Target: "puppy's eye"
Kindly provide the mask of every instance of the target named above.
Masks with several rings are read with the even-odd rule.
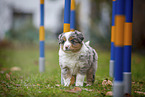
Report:
[[[74,42],[74,39],[71,39],[73,40],[69,40],[72,42]]]
[[[75,39],[72,39],[71,41],[72,43],[76,43],[79,42]]]
[[[65,40],[62,40],[62,44],[64,44]]]
[[[63,36],[61,43],[62,43],[63,45],[66,40],[65,36],[64,38]]]

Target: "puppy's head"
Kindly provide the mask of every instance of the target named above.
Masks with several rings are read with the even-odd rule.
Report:
[[[61,49],[65,52],[77,52],[81,49],[82,45],[82,42],[84,38],[82,32],[76,31],[72,32],[72,31],[64,33],[63,33],[59,35],[59,42]]]

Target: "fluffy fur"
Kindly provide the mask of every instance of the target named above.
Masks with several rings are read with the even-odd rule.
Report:
[[[85,76],[86,75],[88,85],[92,85],[95,79],[95,73],[97,68],[97,64],[98,56],[96,52],[93,48],[89,46],[89,42],[85,43],[83,41],[84,38],[82,33],[77,31],[73,31],[75,32],[69,32],[60,34],[59,37],[60,50],[59,51],[59,63],[61,70],[61,72],[63,76],[64,86],[68,86],[70,85],[72,76],[75,75],[76,77],[76,81],[75,85],[78,86],[83,86],[83,84]]]

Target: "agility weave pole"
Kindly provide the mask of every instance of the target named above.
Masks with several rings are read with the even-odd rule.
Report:
[[[125,0],[117,0],[116,3],[116,8],[115,23],[115,64],[114,69],[115,67],[114,74],[114,78],[113,93],[114,97],[122,97],[124,96],[123,79],[123,54],[124,38],[124,31],[125,15],[125,9],[124,11],[125,5]]]
[[[125,17],[126,15],[125,19],[125,23],[124,34],[124,67],[123,71],[124,83],[124,93],[132,94],[131,93],[131,54],[132,38],[132,30],[133,14],[133,0],[125,0]]]
[[[39,51],[40,49],[39,53],[40,51],[39,64],[39,70],[40,72],[44,72],[45,70],[45,57],[44,52],[45,54],[45,50],[44,47],[45,49],[44,45],[45,46],[44,42],[45,38],[45,34],[44,23],[44,0],[40,0],[40,22],[39,35],[39,42],[40,40],[39,45]]]
[[[70,30],[70,16],[71,4],[71,0],[65,0],[64,11],[64,20],[63,29],[63,33],[69,32]],[[62,72],[61,75],[61,84],[64,85],[64,82]]]
[[[126,93],[131,94],[131,54],[132,36],[132,22],[133,4],[133,0],[116,0],[115,19],[115,35],[114,48],[115,56],[114,74],[114,79],[113,92],[113,96],[116,97],[124,97],[125,92]]]

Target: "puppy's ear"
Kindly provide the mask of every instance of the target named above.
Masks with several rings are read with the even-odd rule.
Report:
[[[58,36],[58,40],[59,44],[61,44],[63,40],[62,41],[62,37],[64,33],[62,33]]]
[[[84,39],[83,33],[76,30],[75,29],[75,34],[76,34],[80,42],[82,42]]]

